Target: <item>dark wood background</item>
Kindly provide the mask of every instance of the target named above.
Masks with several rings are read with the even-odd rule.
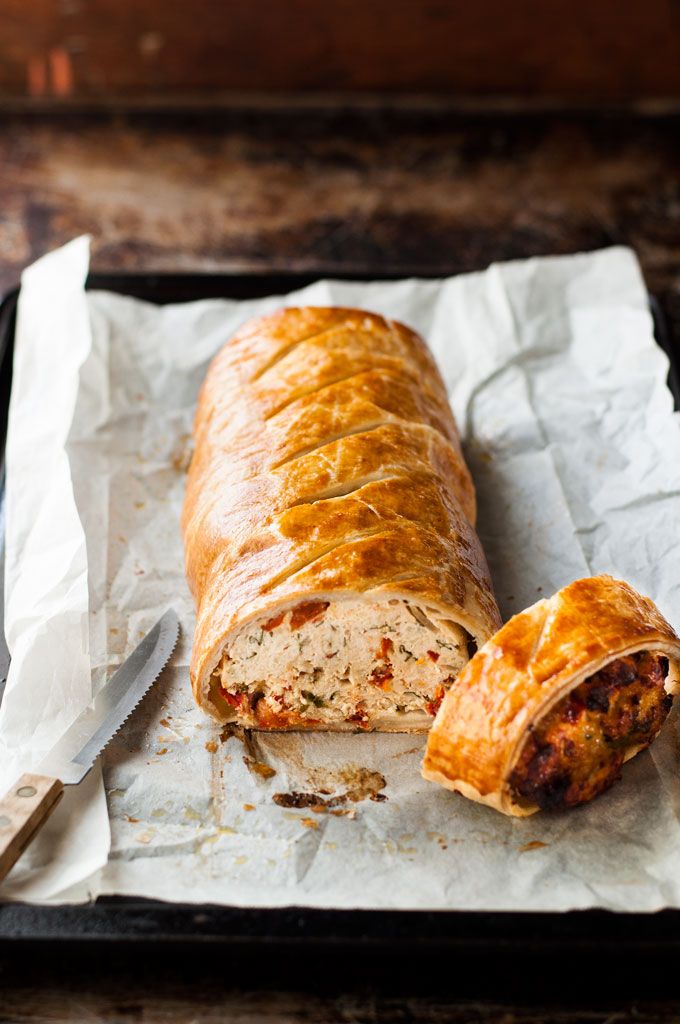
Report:
[[[302,270],[317,274],[394,272],[437,275],[480,269],[492,261],[626,244],[635,248],[650,289],[659,295],[680,344],[680,192],[677,117],[558,113],[470,114],[437,106],[346,108],[341,105],[324,108],[255,109],[45,116],[6,116],[0,120],[0,292],[18,283],[21,269],[46,251],[85,231],[93,235],[94,270]]]
[[[615,101],[680,97],[679,7],[676,0],[399,0],[53,0],[1,0],[0,97],[107,100],[192,95],[213,103],[221,94],[236,91],[408,91],[478,96],[562,97],[570,100]]]

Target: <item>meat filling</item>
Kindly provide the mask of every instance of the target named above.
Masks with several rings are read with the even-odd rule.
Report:
[[[609,788],[620,776],[626,753],[632,749],[648,746],[658,733],[672,705],[672,697],[665,692],[664,684],[668,671],[668,660],[663,656],[648,652],[641,652],[614,660],[577,687],[534,727],[520,755],[519,761],[511,776],[510,784],[516,798],[546,809],[568,808],[587,801]]]
[[[446,690],[468,659],[468,633],[454,622],[438,619],[436,613],[397,599],[371,603],[352,601],[310,601],[249,625],[232,639],[213,675],[213,691],[235,710],[233,717],[244,723],[270,728],[317,726],[346,722],[357,728],[369,728],[376,719],[394,718],[397,729],[399,718],[421,717],[425,726],[438,709]]]

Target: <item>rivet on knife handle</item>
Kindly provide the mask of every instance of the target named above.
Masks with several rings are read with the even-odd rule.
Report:
[[[5,878],[32,839],[54,810],[63,792],[63,785],[59,780],[45,776],[26,773],[11,788],[0,801],[0,881]]]

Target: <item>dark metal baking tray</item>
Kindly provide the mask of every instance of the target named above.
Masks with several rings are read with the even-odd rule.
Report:
[[[178,960],[185,970],[191,961],[239,968],[238,983],[245,984],[250,975],[269,985],[287,983],[305,989],[321,983],[319,971],[332,966],[332,978],[373,983],[386,976],[394,988],[408,977],[410,989],[480,993],[480,980],[485,998],[513,986],[531,962],[531,988],[535,995],[554,993],[559,978],[561,999],[585,988],[594,993],[615,976],[619,994],[664,996],[676,991],[674,964],[680,953],[680,911],[664,911],[653,914],[618,914],[595,910],[561,913],[373,911],[321,910],[294,907],[282,909],[248,909],[207,905],[186,905],[124,897],[107,897],[85,906],[40,906],[12,903],[0,905],[0,961],[9,962],[31,950],[50,957],[68,954],[101,964],[101,958],[128,967],[143,957],[146,965]],[[284,273],[242,275],[91,274],[87,287],[110,290],[161,304],[213,297],[242,298],[284,293],[312,282],[316,276]],[[0,474],[4,483],[4,455],[18,289],[8,294],[0,305]],[[670,359],[669,385],[680,408],[680,356],[673,348],[659,304],[650,296],[657,340]],[[568,962],[568,986],[563,984]],[[1,526],[3,487],[0,493]]]

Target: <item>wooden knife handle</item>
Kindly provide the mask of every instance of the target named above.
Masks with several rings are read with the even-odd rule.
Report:
[[[5,878],[25,849],[55,808],[63,792],[63,784],[59,780],[39,775],[25,773],[0,801],[0,881]]]

